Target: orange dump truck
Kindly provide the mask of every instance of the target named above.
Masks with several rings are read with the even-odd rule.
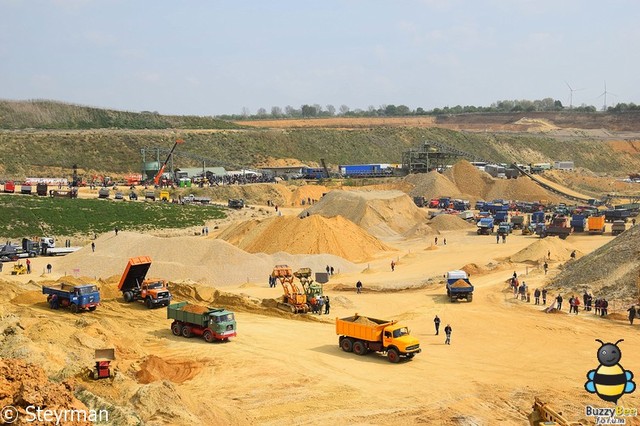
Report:
[[[383,320],[362,316],[355,314],[354,316],[340,319],[336,317],[336,332],[339,336],[339,345],[344,352],[354,352],[359,355],[364,355],[371,351],[386,352],[389,362],[398,363],[401,357],[410,358],[421,351],[418,340],[410,335],[407,327],[394,321]]]
[[[605,222],[605,216],[603,215],[601,216],[592,216],[588,217],[587,221],[588,225],[588,230],[589,234],[604,234],[606,229]]]
[[[138,300],[143,301],[148,308],[163,306],[168,306],[171,300],[171,296],[166,281],[162,279],[156,279],[146,278],[147,273],[151,266],[152,261],[150,257],[146,256],[130,258],[119,283],[118,288],[123,294],[125,302],[132,302]]]

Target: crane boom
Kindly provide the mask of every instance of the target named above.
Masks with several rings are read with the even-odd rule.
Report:
[[[154,185],[158,185],[163,173],[170,158],[178,144],[184,143],[184,140],[180,139],[177,139],[174,144],[167,157],[157,173],[154,178]]]

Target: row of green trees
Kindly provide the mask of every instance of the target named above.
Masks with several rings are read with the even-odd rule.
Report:
[[[333,105],[305,104],[297,108],[289,105],[285,107],[274,106],[268,111],[264,108],[259,108],[255,114],[251,114],[248,108],[243,108],[240,115],[221,115],[216,117],[227,120],[299,118],[322,118],[338,116],[351,117],[382,117],[436,115],[449,114],[480,113],[546,112],[559,112],[563,111],[586,112],[597,112],[596,106],[583,104],[579,106],[565,107],[561,101],[550,98],[545,98],[540,100],[503,100],[494,102],[488,107],[468,105],[464,106],[458,105],[451,107],[435,108],[429,111],[421,107],[412,109],[405,105],[383,105],[379,107],[369,106],[366,110],[360,109],[352,109],[345,104],[337,108]],[[611,113],[634,111],[640,110],[640,105],[620,103],[615,106],[608,107],[606,111]]]

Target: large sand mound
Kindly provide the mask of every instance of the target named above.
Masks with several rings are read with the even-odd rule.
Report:
[[[432,228],[438,231],[459,230],[471,228],[475,228],[476,226],[462,219],[456,215],[441,214],[433,218],[429,224]]]
[[[543,262],[545,259],[553,261],[566,261],[570,259],[571,252],[576,249],[569,243],[561,239],[555,237],[539,238],[533,243],[511,256],[510,259],[513,262],[523,263],[527,262],[532,263],[536,263]]]
[[[462,197],[462,193],[457,186],[443,175],[435,171],[427,173],[412,174],[405,177],[404,180],[414,185],[414,187],[408,194],[412,196],[423,196],[428,199],[442,197],[440,196]]]
[[[327,217],[343,216],[366,230],[377,237],[390,237],[402,234],[412,229],[419,224],[427,221],[427,213],[417,207],[410,197],[399,191],[344,191],[336,190],[328,193],[315,205],[306,210],[313,215],[317,214]]]
[[[473,197],[484,198],[488,192],[489,188],[493,185],[494,180],[489,174],[478,169],[469,162],[464,160],[455,163],[452,168],[448,169],[444,172],[444,176],[448,178],[458,189],[462,193]]]
[[[186,236],[167,238],[129,232],[121,232],[117,235],[105,234],[96,240],[96,252],[92,252],[90,247],[86,247],[61,259],[57,269],[70,275],[82,275],[105,278],[122,274],[129,258],[137,256],[149,256],[154,260],[148,275],[175,281],[189,280],[204,283],[218,287],[242,284],[248,282],[265,282],[273,267],[283,256],[258,256],[246,252],[220,239]],[[325,266],[329,264],[343,271],[349,271],[357,269],[354,264],[338,257],[327,255],[313,256],[299,256],[293,260],[291,267],[310,267],[316,271],[324,271]]]
[[[292,216],[279,216],[258,220],[253,220],[237,223],[222,231],[217,237],[235,245],[242,249],[252,253],[266,253],[271,254],[283,251],[294,254],[310,254],[329,253],[356,262],[363,262],[371,259],[382,252],[393,250],[352,222],[340,216],[327,218],[317,214],[302,218]]]

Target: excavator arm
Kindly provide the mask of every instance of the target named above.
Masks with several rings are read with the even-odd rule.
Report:
[[[167,164],[173,153],[178,144],[182,144],[185,141],[181,139],[177,139],[174,144],[167,157],[157,173],[154,178],[154,185],[158,185],[163,174]]]

